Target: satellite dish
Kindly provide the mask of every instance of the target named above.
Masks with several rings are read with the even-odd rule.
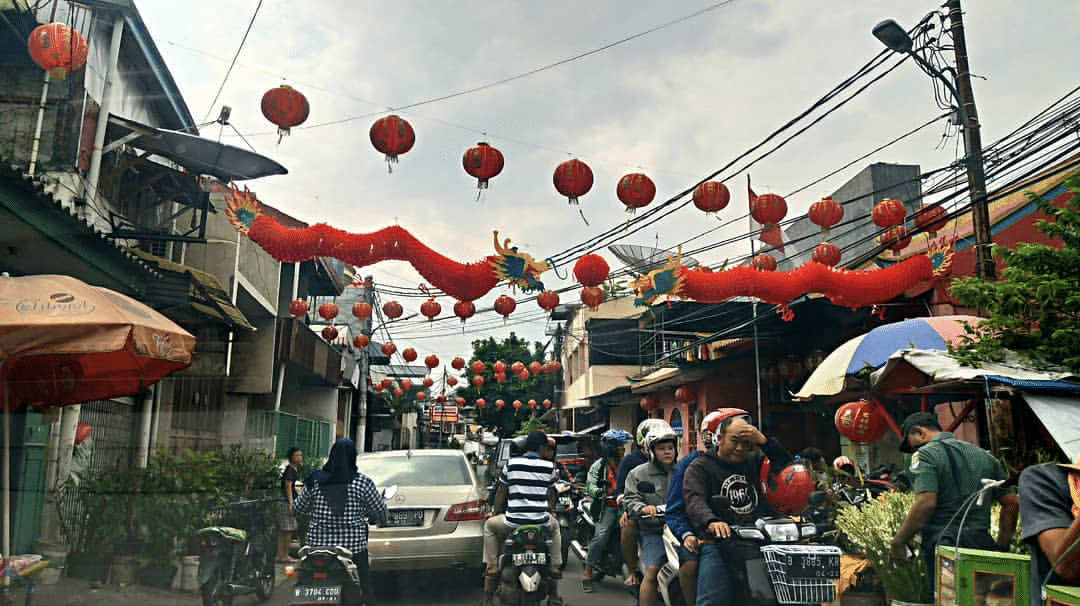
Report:
[[[676,255],[668,250],[647,246],[623,244],[617,244],[608,246],[610,251],[632,271],[639,275],[644,275],[665,265],[669,262],[669,258]],[[699,265],[698,261],[690,257],[683,256],[680,263],[685,267],[694,267]]]

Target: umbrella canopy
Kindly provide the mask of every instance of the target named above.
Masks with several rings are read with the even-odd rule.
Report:
[[[885,365],[893,354],[904,349],[947,350],[949,344],[958,344],[966,332],[965,325],[977,326],[982,318],[965,315],[953,315],[910,319],[877,327],[844,343],[826,357],[812,373],[803,386],[793,397],[797,400],[809,400],[816,396],[832,396],[842,393],[848,384],[850,378],[860,377]]]

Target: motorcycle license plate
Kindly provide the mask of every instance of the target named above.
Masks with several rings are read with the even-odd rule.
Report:
[[[389,511],[388,522],[386,527],[413,527],[422,526],[424,521],[424,510],[415,509],[413,510],[393,510]]]
[[[785,569],[787,576],[798,578],[837,579],[840,575],[840,559],[838,555],[823,555],[804,553],[802,554],[790,554],[788,563]]]
[[[530,565],[542,565],[546,564],[547,557],[546,553],[530,551],[518,553],[513,554],[513,563],[515,566]]]
[[[304,606],[335,605],[339,603],[341,594],[341,586],[295,586],[293,596],[290,606]]]

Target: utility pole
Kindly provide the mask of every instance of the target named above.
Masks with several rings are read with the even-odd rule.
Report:
[[[368,383],[370,375],[369,368],[369,360],[366,347],[361,350],[358,361],[359,369],[359,396],[357,420],[355,431],[355,441],[358,452],[366,452],[366,421],[368,405],[367,397],[368,389]],[[361,300],[374,306],[372,276],[365,276],[361,292]],[[371,336],[372,320],[370,316],[360,321],[361,333]]]
[[[991,247],[992,245],[979,122],[971,84],[960,0],[948,0],[946,4],[955,56],[956,68],[955,81],[962,119],[969,189],[972,207],[972,217],[975,240],[975,263],[976,277],[988,280],[996,280],[996,270]]]
[[[556,430],[562,430],[561,420],[563,375],[563,370],[561,366],[561,359],[563,351],[563,343],[564,337],[563,324],[560,323],[556,326],[554,338],[554,353],[555,361],[560,363],[559,370],[556,372],[553,396],[555,404],[555,416]]]

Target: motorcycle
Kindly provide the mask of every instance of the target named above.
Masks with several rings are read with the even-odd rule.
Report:
[[[673,534],[665,522],[666,503],[657,505],[657,514],[650,519],[662,526],[662,538],[665,554],[665,560],[661,565],[657,575],[657,592],[662,602],[667,606],[684,606],[685,602],[678,576],[679,566],[678,546],[680,542]],[[638,490],[643,494],[655,493],[655,487],[651,482],[643,481],[637,485]],[[645,578],[644,555],[639,544],[639,578]]]
[[[512,530],[505,541],[500,556],[500,581],[496,594],[496,603],[502,606],[536,606],[548,598],[551,581],[549,569],[551,536],[545,525],[525,525]]]
[[[596,522],[590,510],[593,502],[592,497],[582,496],[576,507],[577,513],[574,533],[565,536],[574,537],[569,541],[563,540],[569,543],[569,547],[579,559],[584,566],[588,559],[588,547],[595,532]],[[593,568],[593,580],[598,581],[605,576],[616,578],[621,577],[623,573],[623,563],[620,548],[620,535],[617,528],[615,532],[610,533],[607,543],[603,546],[604,554],[600,566]]]
[[[277,503],[277,499],[258,499],[234,502],[212,509],[211,516],[221,516],[222,525],[205,527],[196,532],[199,554],[198,583],[203,606],[229,606],[234,596],[255,593],[260,602],[268,600],[275,586],[274,544],[267,521]]]
[[[565,569],[568,559],[571,540],[575,535],[577,511],[574,498],[576,490],[571,483],[561,480],[555,483],[557,496],[555,514],[560,527],[560,532],[563,539],[561,543],[562,569]]]

